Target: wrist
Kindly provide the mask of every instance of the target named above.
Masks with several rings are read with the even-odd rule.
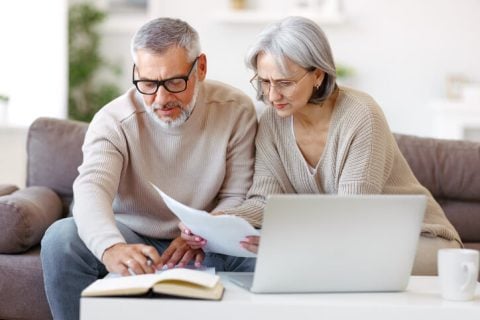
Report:
[[[124,245],[125,243],[118,242],[120,243],[116,243],[108,247],[104,250],[102,255],[101,258],[102,263],[106,264],[105,263],[105,258],[108,258],[109,252],[113,251],[111,250],[113,249],[119,245]]]

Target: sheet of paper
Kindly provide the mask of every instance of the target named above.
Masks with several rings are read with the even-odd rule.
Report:
[[[208,273],[208,274],[215,275],[217,270],[213,267],[204,267],[206,266],[197,267],[189,265],[186,266],[181,268],[181,269],[185,269],[196,270]],[[118,273],[109,273],[103,278],[106,279],[111,278],[122,277],[122,275]],[[155,271],[155,274],[159,274],[163,272],[172,269],[168,269],[165,265],[162,269],[158,270]],[[135,275],[134,273],[131,275]]]
[[[193,233],[207,240],[207,244],[203,250],[207,252],[212,252],[241,257],[255,257],[255,254],[241,247],[240,243],[246,236],[253,235],[260,235],[259,231],[254,228],[245,220],[239,217],[228,215],[224,215],[214,216],[205,211],[194,209],[183,204],[168,196],[156,186],[152,185],[162,197],[167,206]]]

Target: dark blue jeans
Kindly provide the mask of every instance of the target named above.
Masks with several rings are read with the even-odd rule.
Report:
[[[55,320],[71,320],[79,318],[80,295],[83,289],[96,280],[105,276],[108,272],[102,262],[96,258],[79,237],[76,225],[72,217],[56,221],[46,232],[41,244],[41,258],[44,276],[45,290],[52,314]],[[243,258],[211,253],[207,253],[203,263],[206,267],[215,267],[216,271],[250,272],[254,270],[255,258]],[[159,240],[139,235],[117,221],[117,226],[128,243],[142,243],[153,246],[161,253],[169,246],[171,240]]]

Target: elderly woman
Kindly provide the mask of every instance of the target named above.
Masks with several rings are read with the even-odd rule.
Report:
[[[357,194],[424,194],[429,198],[413,270],[413,274],[436,274],[436,260],[438,248],[461,247],[461,241],[458,234],[428,190],[417,181],[396,143],[381,109],[372,97],[365,93],[337,85],[335,64],[327,38],[318,25],[308,19],[299,17],[289,17],[267,27],[260,35],[246,56],[247,66],[256,73],[251,82],[258,93],[258,98],[269,106],[260,119],[256,142],[256,159],[254,181],[243,205],[230,210],[224,210],[224,214],[240,214],[256,227],[260,227],[267,195],[285,193],[308,193],[350,195]],[[200,247],[206,242],[202,239],[188,234],[189,230],[183,229],[183,236],[192,247]],[[259,237],[249,237],[241,243],[246,249],[256,252]]]

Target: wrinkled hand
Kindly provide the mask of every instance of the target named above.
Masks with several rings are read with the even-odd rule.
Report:
[[[178,237],[171,242],[169,246],[164,252],[161,257],[163,264],[170,268],[177,266],[182,267],[186,266],[193,259],[195,267],[200,267],[205,255],[201,249],[195,249],[191,248],[189,244],[182,238]]]
[[[132,244],[118,243],[105,250],[102,257],[102,261],[109,272],[118,273],[124,276],[130,275],[132,271],[136,274],[154,273],[156,269],[161,268],[162,262],[160,255],[154,247],[142,244]]]
[[[240,245],[247,250],[251,252],[256,253],[258,252],[258,249],[260,238],[259,236],[247,236],[244,240],[240,241]]]

